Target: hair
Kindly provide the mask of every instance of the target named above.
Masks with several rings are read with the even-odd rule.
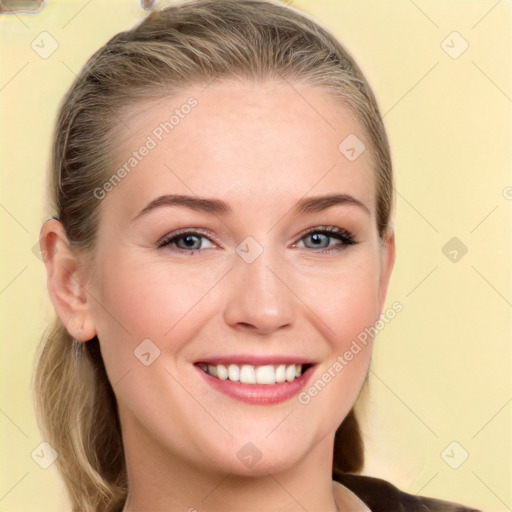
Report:
[[[365,77],[352,58],[331,33],[307,15],[276,0],[191,0],[158,8],[132,29],[115,35],[89,59],[61,102],[55,127],[50,165],[50,186],[54,216],[61,221],[71,243],[84,252],[93,251],[101,203],[92,192],[102,186],[112,170],[113,135],[127,110],[148,101],[168,96],[187,87],[224,80],[249,80],[254,82],[283,81],[323,88],[348,107],[360,124],[369,142],[376,181],[376,214],[379,237],[383,237],[390,224],[393,196],[391,158],[384,126],[375,98]],[[122,508],[128,492],[127,475],[116,398],[106,373],[97,337],[82,344],[72,337],[57,317],[40,342],[33,379],[36,411],[40,427],[47,440],[58,453],[57,464],[69,494],[74,511],[116,511]],[[353,408],[336,431],[332,470],[357,473],[363,469],[364,453],[360,428]]]

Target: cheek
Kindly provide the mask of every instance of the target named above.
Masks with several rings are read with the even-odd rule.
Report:
[[[94,300],[93,309],[97,332],[106,366],[113,371],[112,380],[120,377],[130,369],[140,364],[134,353],[144,341],[143,347],[152,347],[151,343],[170,356],[176,357],[189,340],[193,339],[202,324],[201,319],[205,315],[202,300],[208,291],[220,278],[210,268],[193,268],[181,269],[176,265],[171,270],[165,265],[125,258],[108,256],[97,273],[93,287]]]
[[[330,278],[317,281],[320,286],[314,288],[315,292],[310,292],[306,302],[315,305],[317,319],[315,324],[329,344],[329,351],[309,385],[298,401],[319,416],[333,419],[332,427],[337,426],[348,412],[357,398],[370,364],[373,346],[372,327],[380,317],[379,304],[379,271],[378,260],[369,253],[336,273],[330,273]]]
[[[341,350],[364,329],[375,323],[379,316],[379,268],[377,258],[370,252],[361,251],[356,258],[351,259],[346,265],[342,265],[336,270],[332,267],[324,272],[313,275],[305,273],[300,282],[297,293],[310,308],[313,314],[310,315],[311,321],[317,316],[315,323],[325,339],[330,341],[331,347],[337,350]]]
[[[298,396],[298,401],[304,421],[316,424],[316,418],[325,418],[318,428],[320,437],[336,430],[355,403],[362,387],[369,368],[373,347],[373,339],[368,328],[374,325],[379,316],[376,297],[378,289],[373,278],[355,278],[344,281],[343,288],[330,295],[334,303],[326,302],[322,320],[330,329],[324,328],[325,337],[329,342],[329,353],[316,370],[314,377],[309,382],[307,387]]]

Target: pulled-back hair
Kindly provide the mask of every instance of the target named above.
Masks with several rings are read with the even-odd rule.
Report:
[[[373,94],[362,72],[336,38],[309,16],[276,0],[192,0],[158,8],[132,29],[115,35],[88,60],[61,103],[55,128],[50,169],[50,184],[53,213],[62,223],[71,242],[85,251],[93,250],[102,202],[92,193],[112,175],[113,136],[128,108],[180,92],[187,87],[225,80],[247,80],[255,82],[281,81],[323,88],[351,110],[369,140],[376,185],[376,216],[379,235],[383,237],[390,222],[392,203],[392,182],[391,159],[382,119]],[[57,461],[75,512],[116,511],[121,509],[129,490],[116,399],[105,370],[97,337],[83,344],[74,340],[58,317],[41,340],[33,382],[38,418],[45,438],[59,454]],[[364,462],[362,437],[353,408],[336,432],[333,469],[344,472],[360,472]]]

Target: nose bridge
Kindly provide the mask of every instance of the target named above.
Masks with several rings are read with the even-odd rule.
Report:
[[[251,326],[253,330],[268,333],[293,323],[294,303],[293,294],[286,285],[287,276],[278,251],[269,244],[265,247],[253,238],[248,236],[237,248],[237,252],[231,277],[230,290],[225,308],[225,318],[227,323],[233,326]]]

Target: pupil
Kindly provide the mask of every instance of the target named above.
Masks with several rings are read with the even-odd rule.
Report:
[[[320,237],[321,235],[317,233],[312,235],[313,241],[314,244],[318,244],[322,242],[321,241]]]
[[[191,235],[186,235],[184,239],[186,245],[189,247],[193,246],[195,241],[194,240],[195,237]]]

